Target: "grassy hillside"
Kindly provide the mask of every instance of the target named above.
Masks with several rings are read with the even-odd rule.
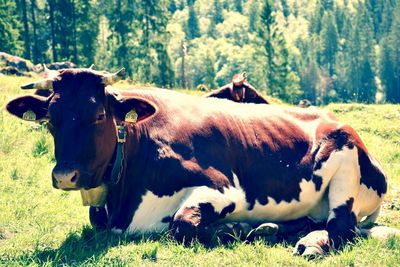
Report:
[[[87,207],[82,207],[79,192],[65,192],[53,189],[51,185],[50,172],[54,164],[52,140],[45,129],[12,117],[4,110],[5,103],[13,97],[23,93],[18,86],[32,79],[0,76],[0,258],[0,265],[9,266],[32,265],[105,265],[125,265],[136,266],[140,265],[197,266],[225,266],[229,265],[242,266],[274,265],[307,266],[317,264],[322,266],[355,265],[371,266],[398,265],[400,261],[400,238],[392,238],[385,242],[370,239],[357,241],[355,245],[349,245],[341,252],[334,253],[325,259],[316,261],[308,261],[300,257],[293,257],[291,253],[293,248],[293,244],[281,244],[272,246],[260,241],[250,244],[238,242],[231,244],[208,248],[196,243],[190,247],[185,247],[166,237],[147,239],[133,239],[111,235],[105,232],[95,232],[89,225]],[[400,177],[400,105],[390,105],[330,104],[326,109],[333,111],[342,121],[351,125],[358,131],[367,146],[383,165],[390,180],[390,192],[386,200],[383,213],[379,220],[381,224],[400,227]]]

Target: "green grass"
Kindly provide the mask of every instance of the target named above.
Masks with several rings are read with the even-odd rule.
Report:
[[[0,265],[9,266],[29,265],[34,266],[72,265],[121,266],[149,266],[156,265],[179,266],[283,266],[310,266],[314,265],[329,266],[384,266],[395,266],[400,264],[400,238],[392,238],[386,241],[380,241],[369,239],[356,241],[355,244],[347,245],[342,251],[333,253],[326,258],[312,261],[292,256],[293,244],[270,245],[261,241],[248,244],[237,241],[231,244],[220,245],[210,248],[195,242],[191,247],[185,247],[166,236],[150,238],[131,238],[113,235],[107,232],[97,232],[89,226],[88,208],[81,205],[80,193],[76,192],[65,192],[53,189],[51,185],[50,173],[54,163],[52,139],[44,128],[16,119],[5,112],[4,107],[8,100],[23,93],[18,86],[35,78],[21,78],[0,76],[0,187]],[[378,222],[386,225],[400,227],[400,105],[391,105],[330,104],[325,108],[334,112],[340,120],[353,126],[359,133],[369,149],[384,166],[390,181],[390,192],[385,201],[383,213]]]

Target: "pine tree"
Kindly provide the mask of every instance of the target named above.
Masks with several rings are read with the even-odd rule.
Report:
[[[160,42],[160,43],[155,44],[155,48],[157,53],[158,73],[158,78],[156,82],[157,85],[163,87],[172,88],[174,85],[175,76],[174,72],[169,55],[168,54],[165,44]]]
[[[379,39],[387,35],[390,31],[393,19],[396,16],[392,16],[394,15],[393,9],[394,11],[396,7],[396,0],[384,0],[383,7],[383,11],[381,17],[381,21],[379,25],[379,29],[377,34],[378,38]]]
[[[180,70],[180,82],[181,88],[187,88],[186,68],[186,59],[187,49],[185,44],[182,40],[181,44],[180,55],[181,59]]]
[[[347,85],[349,63],[349,59],[347,55],[347,53],[345,53],[341,50],[340,50],[336,53],[335,66],[335,73],[333,77],[334,77],[334,87],[337,93],[337,96],[341,101],[346,102],[350,100],[350,93],[349,89]]]
[[[219,0],[214,0],[213,4],[214,8],[213,9],[212,20],[214,24],[215,25],[216,25],[223,22],[224,21],[223,14],[223,10]]]
[[[349,27],[346,24],[347,19],[348,21],[348,17],[346,12],[344,8],[340,6],[336,6],[334,10],[334,16],[335,18],[337,31],[339,36],[340,36],[343,34],[344,30],[345,27]]]
[[[360,85],[361,85],[356,93],[358,99],[357,100],[361,102],[372,103],[376,102],[375,101],[375,97],[377,89],[376,86],[374,78],[375,76],[368,58],[364,58],[364,62],[361,63],[360,78]]]
[[[400,64],[399,66],[400,58],[400,18],[399,14],[400,10],[400,3],[397,3],[393,10],[393,19],[392,24],[390,28],[389,34],[382,40],[381,44],[382,50],[380,62],[381,67],[381,71],[380,75],[384,85],[386,96],[387,102],[400,103]]]
[[[32,60],[36,65],[38,62],[39,52],[37,32],[36,13],[37,8],[36,1],[37,0],[31,0],[30,10],[31,14],[32,26],[33,42],[32,49]]]
[[[27,11],[27,7],[26,0],[20,0],[21,10],[22,14],[21,15],[24,27],[23,35],[24,37],[24,57],[28,59],[31,59],[31,50],[30,35],[28,18]]]
[[[72,43],[73,49],[72,53],[73,57],[73,61],[75,64],[79,64],[78,57],[77,38],[77,34],[76,17],[75,0],[71,0],[71,9],[72,29]]]
[[[17,17],[17,12],[15,2],[6,0],[0,0],[0,50],[12,54],[19,54],[22,49],[22,43],[19,39],[20,31],[19,33],[20,23]]]
[[[169,8],[168,8],[170,13],[172,14],[176,13],[174,12],[179,8],[177,8],[175,0],[170,0]]]
[[[65,61],[69,61],[73,60],[73,49],[74,35],[73,30],[74,32],[73,25],[73,7],[69,0],[58,0],[54,2],[56,3],[54,11],[55,26],[55,32],[57,36],[56,41],[56,47],[59,58],[58,60]]]
[[[272,4],[269,0],[265,0],[261,11],[260,20],[258,27],[258,35],[262,49],[263,66],[265,75],[265,80],[266,86],[272,95],[286,100],[289,98],[289,94],[286,90],[288,86],[289,67],[288,58],[288,51],[286,47],[286,43],[282,33],[277,27],[272,11]]]
[[[203,84],[207,86],[209,88],[216,88],[215,77],[216,76],[214,64],[215,62],[215,58],[212,56],[210,51],[208,51],[204,62],[205,68],[205,75],[203,79]]]
[[[243,13],[243,9],[242,0],[235,0],[234,3],[235,11],[239,13]]]
[[[322,22],[323,27],[321,31],[320,37],[321,41],[321,46],[320,57],[319,55],[321,65],[325,65],[328,71],[330,75],[333,75],[335,62],[335,55],[338,49],[339,38],[333,14],[330,12],[326,12],[323,17]]]
[[[76,15],[76,30],[77,52],[78,61],[76,63],[80,63],[81,66],[89,66],[95,62],[95,58],[97,51],[97,40],[99,33],[99,26],[93,27],[92,25],[100,25],[100,19],[95,4],[90,0],[76,0],[76,5],[75,3],[76,9],[75,11]]]
[[[286,19],[290,14],[290,12],[289,7],[287,1],[288,0],[281,0],[282,10],[285,17]]]
[[[168,21],[166,1],[149,0],[139,1],[140,4],[136,10],[135,16],[138,18],[139,26],[142,30],[142,34],[140,38],[140,48],[139,55],[141,59],[139,68],[141,73],[143,74],[142,80],[145,82],[157,82],[161,80],[163,86],[170,84],[169,79],[170,73],[166,73],[162,75],[158,73],[154,73],[158,70],[151,67],[158,61],[159,71],[161,69],[169,71],[169,57],[165,47],[167,46],[166,27]]]
[[[324,10],[327,11],[333,11],[334,7],[334,0],[321,0],[321,4]]]
[[[52,58],[53,62],[57,62],[58,60],[58,55],[56,47],[56,41],[57,43],[56,36],[56,30],[54,13],[55,7],[55,0],[48,0],[49,12],[49,18],[51,29],[51,42],[52,54]]]
[[[108,16],[110,29],[112,33],[110,37],[110,41],[112,45],[115,52],[113,53],[115,57],[116,62],[112,62],[112,65],[120,67],[125,67],[128,75],[132,77],[133,73],[133,69],[132,62],[134,58],[132,44],[131,46],[129,33],[133,31],[134,11],[132,5],[129,5],[128,0],[116,0],[116,2],[113,6],[112,10],[107,14]]]
[[[310,33],[314,33],[319,34],[322,26],[321,19],[323,17],[325,9],[321,1],[317,1],[316,4],[315,9],[311,17],[310,16],[309,29]]]
[[[317,62],[316,64],[315,58],[311,58],[302,69],[302,71],[300,74],[300,85],[304,93],[303,92],[303,97],[309,100],[314,104],[318,103],[317,102],[316,95],[317,95],[316,88],[319,81],[319,76]]]
[[[259,5],[257,0],[252,0],[250,4],[248,17],[249,19],[249,32],[251,33],[256,32],[259,19]]]
[[[180,0],[179,5],[178,9],[179,7],[179,10],[183,10],[185,7],[185,0]]]
[[[371,20],[364,5],[358,4],[358,10],[359,10],[348,41],[348,45],[345,51],[349,59],[347,75],[346,81],[350,96],[353,101],[366,102],[371,102],[375,99],[376,89],[374,72],[370,62],[375,62],[373,47],[374,47],[373,30],[372,20]]]
[[[189,14],[186,29],[186,36],[187,40],[191,40],[197,38],[201,36],[200,31],[199,24],[196,12],[193,5],[189,5]]]

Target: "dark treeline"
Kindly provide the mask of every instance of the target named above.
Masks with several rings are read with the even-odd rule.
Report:
[[[94,63],[97,69],[113,70],[123,65],[134,82],[153,84],[170,88],[175,87],[193,88],[201,84],[213,89],[228,82],[234,73],[246,71],[252,84],[260,90],[289,102],[295,102],[305,97],[317,105],[335,101],[352,101],[370,103],[381,101],[400,103],[400,0],[317,0],[313,1],[295,0],[160,0],[0,0],[0,51],[22,56],[37,64],[54,61],[71,61],[84,68]]]

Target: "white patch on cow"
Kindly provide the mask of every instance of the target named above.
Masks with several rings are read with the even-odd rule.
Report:
[[[322,190],[316,191],[314,182],[303,179],[300,184],[301,191],[299,201],[294,199],[289,202],[283,201],[277,203],[275,199],[268,197],[268,203],[262,206],[257,200],[252,210],[248,210],[249,204],[246,200],[245,193],[239,182],[237,177],[234,173],[234,185],[224,189],[223,193],[217,190],[204,186],[192,188],[188,194],[188,198],[183,203],[177,214],[182,213],[186,207],[197,207],[202,203],[210,203],[214,208],[217,213],[221,213],[223,209],[233,203],[235,204],[235,210],[227,215],[224,221],[241,221],[252,222],[264,220],[277,221],[282,221],[295,219],[307,215],[310,210],[321,200],[326,185],[322,185]]]
[[[215,212],[221,213],[223,209],[233,203],[235,203],[235,208],[234,212],[237,210],[246,209],[248,204],[245,198],[245,194],[243,190],[240,186],[237,176],[234,173],[234,185],[228,188],[224,188],[224,192],[222,193],[218,190],[205,186],[195,187],[191,189],[187,199],[183,203],[177,214],[180,214],[185,208],[190,207],[199,207],[199,204],[204,203],[210,203],[214,208]]]
[[[329,193],[328,197],[329,201],[329,208],[330,214],[328,218],[328,221],[334,218],[333,209],[334,209],[346,203],[350,198],[354,198],[354,202],[352,210],[357,216],[359,212],[358,200],[357,197],[359,192],[360,186],[360,177],[361,179],[360,169],[358,161],[358,155],[357,148],[355,147],[351,149],[347,147],[343,147],[343,149],[335,153],[341,161],[340,165],[336,172],[332,178],[329,185]]]
[[[359,176],[355,175],[355,173],[359,173],[358,158],[356,149],[350,149],[347,147],[343,147],[343,149],[338,151],[333,151],[325,162],[322,163],[321,168],[315,171],[313,175],[319,175],[322,179],[321,191],[325,191],[329,184],[329,192],[326,192],[322,198],[317,201],[316,205],[312,208],[307,216],[312,220],[316,222],[333,219],[335,215],[331,212],[332,208],[335,208],[345,203],[351,196],[355,197],[355,195],[347,191],[348,186],[353,188],[351,191],[357,192],[356,184],[359,183]],[[321,145],[321,151],[324,151],[324,145]]]
[[[314,208],[312,208],[307,216],[310,219],[316,223],[322,222],[326,220],[328,220],[327,219],[329,215],[329,210],[328,193],[329,192],[325,191],[324,195]]]
[[[238,211],[228,216],[229,219],[236,220],[236,219],[250,221],[270,220],[273,221],[283,221],[295,219],[302,217],[307,215],[309,211],[313,208],[322,196],[323,191],[316,191],[314,182],[302,179],[300,186],[301,190],[300,194],[299,201],[294,199],[289,202],[285,201],[280,201],[278,204],[275,199],[268,197],[268,203],[265,205],[261,205],[257,199],[253,209],[249,210],[246,209]]]
[[[380,205],[383,199],[383,196],[379,197],[376,191],[371,188],[369,188],[365,185],[364,184],[360,184],[360,188],[356,199],[357,201],[355,202],[356,210],[359,210],[358,219],[359,222],[363,217],[368,216],[375,212]]]
[[[185,188],[169,196],[158,197],[150,191],[147,191],[145,195],[142,198],[142,200],[139,206],[135,212],[131,222],[126,231],[127,234],[139,233],[160,232],[168,229],[169,222],[162,222],[162,219],[168,216],[173,216],[178,209],[182,201],[191,189]]]

